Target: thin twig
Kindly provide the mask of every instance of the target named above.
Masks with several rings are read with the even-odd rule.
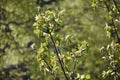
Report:
[[[59,52],[54,41],[53,37],[50,32],[49,32],[51,40],[55,49],[56,53],[58,59],[62,70],[66,79],[66,80],[70,80],[69,79],[66,73],[65,74],[65,70],[61,60],[60,59]]]
[[[51,72],[52,75],[53,73],[54,78],[55,76],[54,72],[52,72],[52,66],[48,64],[48,63],[44,58],[42,55],[42,60],[44,61]]]
[[[76,56],[73,60],[74,65],[72,71],[74,74],[75,70],[77,64],[77,61]]]
[[[117,41],[119,44],[120,42],[120,38],[117,31],[113,18],[111,21],[113,25],[115,33],[116,33]],[[111,11],[112,11],[109,7],[107,3],[105,1],[104,4],[105,4],[108,11],[108,12]]]
[[[113,24],[114,30],[115,31],[118,43],[120,43],[120,38],[117,31],[115,24],[113,19],[111,20]]]
[[[61,52],[59,48],[59,47],[57,47],[58,51],[60,54],[61,56]],[[65,66],[64,66],[67,71],[69,72],[69,69]],[[61,61],[63,65],[65,64],[62,59]]]

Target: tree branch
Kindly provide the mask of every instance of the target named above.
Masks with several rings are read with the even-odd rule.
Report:
[[[59,52],[57,48],[53,38],[50,32],[49,32],[51,40],[54,46],[56,53],[58,59],[62,70],[66,79],[66,80],[70,80],[69,79],[66,73],[65,74],[65,70],[62,62],[60,59]]]
[[[116,34],[117,39],[117,43],[119,43],[120,45],[120,38],[117,31],[113,18],[111,21],[114,28],[114,30]],[[104,4],[105,4],[108,11],[108,12],[112,11],[109,7],[107,3],[105,1]]]

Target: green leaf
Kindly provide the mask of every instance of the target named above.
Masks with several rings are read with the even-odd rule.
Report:
[[[35,34],[38,36],[40,34],[40,30],[39,31],[38,29],[33,31],[34,33]]]

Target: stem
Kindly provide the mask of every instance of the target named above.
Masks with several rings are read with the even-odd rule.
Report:
[[[52,35],[51,36],[51,32],[49,32],[50,36],[51,39],[56,52],[56,54],[60,64],[62,70],[66,79],[66,80],[70,80],[69,79],[66,73],[65,72],[62,62],[60,59],[59,52],[56,46]]]
[[[43,62],[44,61],[51,72],[51,73],[53,76],[54,78],[55,76],[54,72],[52,72],[52,66],[48,64],[46,60],[45,60],[43,56],[42,57]]]
[[[57,48],[58,51],[61,55],[61,52],[58,46]],[[65,69],[69,72],[69,69],[65,66],[64,65]],[[61,61],[63,65],[65,64],[64,63],[62,59]]]
[[[73,63],[74,64],[72,72],[73,72],[74,74],[75,70],[77,64],[77,60],[78,59],[74,58]]]
[[[51,72],[52,72],[52,68],[51,67],[44,58],[42,55],[42,60],[44,61]]]
[[[120,43],[120,38],[116,29],[115,23],[114,22],[112,18],[112,20],[113,26],[115,31],[118,43]]]
[[[118,43],[120,44],[120,38],[116,29],[116,27],[113,19],[111,21],[113,25],[114,28],[114,30],[116,34],[117,40]],[[109,11],[113,11],[109,8],[109,5],[106,2],[103,3],[105,4],[109,13]],[[115,6],[116,6],[116,3],[114,2]],[[114,1],[114,0],[113,0]],[[116,7],[117,8],[117,7]]]

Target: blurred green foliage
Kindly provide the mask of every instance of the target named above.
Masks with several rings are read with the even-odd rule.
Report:
[[[34,29],[33,24],[35,21],[35,17],[38,13],[38,8],[36,8],[41,6],[44,10],[51,10],[57,12],[63,11],[62,17],[61,18],[63,22],[60,28],[56,29],[56,33],[66,37],[66,35],[71,37],[70,38],[70,42],[66,43],[65,47],[64,44],[62,48],[63,50],[69,51],[77,45],[80,44],[84,40],[88,42],[90,47],[88,53],[80,57],[78,64],[77,71],[79,74],[74,75],[81,78],[81,80],[113,80],[112,75],[109,79],[109,76],[105,74],[107,74],[112,73],[113,69],[114,68],[108,68],[109,64],[108,60],[104,61],[103,59],[106,54],[105,50],[108,45],[111,47],[115,47],[116,51],[113,53],[117,53],[116,56],[117,64],[115,61],[115,65],[116,63],[118,67],[117,69],[119,74],[119,66],[120,58],[118,54],[120,50],[119,49],[119,45],[115,43],[116,41],[116,36],[114,41],[114,35],[111,35],[111,29],[114,33],[114,27],[108,27],[111,26],[111,19],[114,19],[118,33],[119,35],[120,15],[120,11],[119,13],[120,5],[120,1],[119,0],[115,0],[117,3],[118,8],[116,8],[113,1],[111,0],[57,0],[1,0],[0,3],[0,80],[50,80],[54,78],[50,74],[46,73],[46,74],[42,71],[40,71],[39,64],[37,60],[37,51],[41,45],[39,44],[43,41],[43,37],[39,38],[34,34],[33,35],[33,31]],[[107,11],[106,7],[104,3],[105,3],[109,6],[112,11]],[[100,48],[103,46],[103,52],[100,52]],[[59,75],[57,79],[55,80],[59,80]],[[72,64],[68,65],[72,67]],[[110,39],[107,38],[108,35]],[[112,50],[110,47],[110,51]],[[110,61],[114,61],[113,59]],[[118,79],[113,78],[116,80]],[[37,46],[34,45],[37,44]],[[110,37],[113,36],[112,38]]]

